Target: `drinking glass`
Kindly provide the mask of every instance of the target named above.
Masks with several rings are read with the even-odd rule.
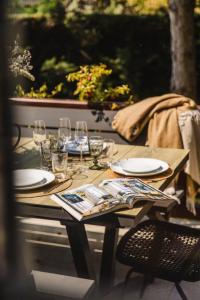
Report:
[[[85,178],[85,176],[81,176],[82,166],[80,166],[80,161],[73,157],[68,157],[67,167],[66,172],[67,176],[71,179],[81,179]]]
[[[98,170],[102,169],[102,167],[98,162],[98,158],[102,152],[103,148],[103,138],[100,136],[91,136],[89,139],[89,143],[90,153],[93,158],[93,165],[89,168],[93,170]]]
[[[68,142],[71,138],[71,123],[69,118],[65,117],[59,119],[58,138],[60,148],[63,149]]]
[[[82,165],[83,157],[83,145],[86,145],[88,142],[88,134],[87,125],[86,121],[78,121],[76,122],[75,133],[75,140],[76,144],[80,146],[80,162]]]
[[[52,164],[52,152],[58,151],[57,150],[57,141],[54,135],[48,135],[48,138],[41,143],[41,148],[42,164],[42,168],[44,169],[51,170]]]
[[[57,151],[56,152],[52,152],[52,169],[55,174],[60,174],[65,177],[66,177],[67,173],[67,165],[68,157],[68,153]]]
[[[51,168],[51,143],[49,139],[45,140],[41,143],[41,153],[42,167],[45,169],[50,170]]]
[[[33,138],[34,142],[38,147],[39,145],[40,157],[40,167],[42,167],[42,147],[41,149],[42,142],[46,140],[46,128],[44,120],[36,120],[34,121],[33,130]]]
[[[101,158],[101,165],[106,168],[110,168],[109,167],[113,160],[113,158],[116,153],[116,148],[115,141],[112,139],[104,139],[103,142],[103,152]]]

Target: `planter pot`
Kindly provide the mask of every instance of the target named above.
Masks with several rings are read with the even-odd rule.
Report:
[[[16,123],[20,125],[22,130],[22,136],[32,136],[32,131],[31,126],[34,120],[40,119],[44,120],[48,129],[52,131],[57,130],[58,125],[58,121],[60,117],[69,117],[73,128],[75,127],[75,122],[78,120],[86,120],[88,125],[88,130],[97,134],[97,133],[105,137],[110,138],[114,138],[117,142],[124,143],[124,142],[117,133],[112,130],[111,123],[113,118],[117,111],[112,111],[108,109],[103,110],[103,115],[99,115],[97,110],[93,108],[89,107],[88,102],[81,102],[77,100],[44,99],[11,98],[10,102],[14,110],[14,118],[13,123]]]

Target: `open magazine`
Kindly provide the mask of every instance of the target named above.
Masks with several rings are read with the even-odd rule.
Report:
[[[124,209],[133,208],[134,205],[140,201],[152,201],[172,199],[171,197],[145,183],[138,179],[128,179],[120,178],[107,180],[102,181],[98,186],[91,184],[82,185],[78,188],[51,195],[51,199],[53,200],[63,207],[65,210],[78,220],[82,220],[90,218],[103,214],[118,210],[124,208]]]

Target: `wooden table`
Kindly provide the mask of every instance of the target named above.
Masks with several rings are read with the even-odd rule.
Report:
[[[46,197],[28,198],[24,198],[17,199],[18,215],[21,216],[58,220],[65,225],[71,247],[73,257],[77,273],[79,277],[96,279],[89,245],[84,224],[91,224],[103,226],[105,227],[104,239],[99,282],[100,287],[106,289],[112,285],[114,276],[115,251],[118,237],[118,231],[120,227],[129,226],[135,226],[141,220],[143,216],[151,213],[162,215],[170,212],[177,202],[173,199],[165,202],[157,202],[153,205],[148,203],[141,207],[137,207],[130,210],[112,213],[82,222],[77,221],[65,211],[61,208],[47,196]],[[169,166],[173,170],[173,174],[169,177],[161,180],[149,183],[151,185],[159,189],[164,190],[175,177],[183,168],[188,158],[189,150],[175,149],[153,148],[139,146],[125,145],[117,145],[118,151],[115,156],[115,160],[123,158],[136,157],[147,157],[160,159],[168,162]],[[34,149],[34,143],[28,138],[23,138],[20,143],[16,151],[16,167],[36,167],[36,161],[37,153]],[[74,180],[70,188],[71,189],[87,183],[98,183],[103,179],[108,179],[111,175],[111,170],[101,170],[99,171],[89,170],[87,178],[79,180]]]

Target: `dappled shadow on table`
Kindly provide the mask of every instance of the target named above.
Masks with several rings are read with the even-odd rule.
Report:
[[[28,149],[22,146],[22,151],[14,154],[14,169],[32,168],[39,168],[40,164],[40,155],[38,150],[34,148],[32,149]]]

